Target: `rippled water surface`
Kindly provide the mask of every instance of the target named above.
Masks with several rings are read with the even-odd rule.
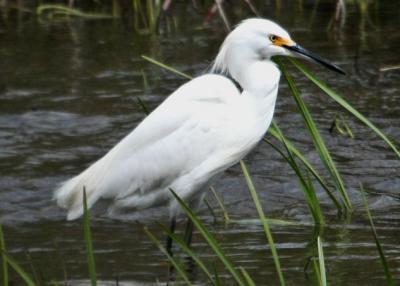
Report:
[[[199,75],[207,69],[225,34],[218,16],[203,26],[203,17],[190,6],[180,3],[172,7],[168,18],[173,27],[159,35],[137,34],[127,20],[95,20],[39,21],[31,15],[10,12],[7,19],[3,16],[0,26],[0,216],[4,229],[8,250],[28,270],[33,263],[38,275],[49,281],[69,279],[72,284],[87,283],[87,268],[81,220],[66,222],[64,211],[56,207],[52,199],[52,192],[60,182],[78,173],[105,153],[146,116],[137,101],[139,97],[153,108],[186,80],[149,63],[139,57],[144,53],[191,75]],[[341,109],[292,68],[293,75],[343,176],[354,206],[354,213],[347,219],[338,219],[333,205],[323,192],[319,194],[327,220],[327,226],[319,230],[324,242],[328,280],[331,285],[383,285],[384,275],[359,192],[359,182],[364,185],[380,239],[395,279],[400,279],[400,162],[393,152],[373,133]],[[395,1],[379,1],[379,6],[367,0],[367,13],[361,13],[358,5],[348,4],[346,22],[342,30],[328,31],[328,24],[334,12],[333,5],[326,1],[284,1],[279,11],[274,3],[267,4],[256,1],[260,14],[279,22],[304,46],[330,59],[347,71],[347,76],[337,75],[316,65],[307,65],[317,74],[378,126],[395,142],[400,142],[400,70],[380,71],[383,67],[400,63],[399,3]],[[268,217],[289,220],[295,224],[271,226],[288,285],[312,285],[311,268],[304,272],[308,259],[315,254],[315,230],[297,180],[290,168],[272,148],[262,143],[246,159]],[[165,257],[143,233],[142,224],[146,225],[161,239],[165,239],[155,221],[168,222],[167,209],[152,210],[114,218],[96,217],[92,219],[94,241],[99,279],[108,285],[115,285],[115,280],[132,285],[152,284],[165,281],[168,268]],[[230,216],[240,222],[231,224],[213,223],[213,217],[206,208],[200,214],[235,263],[246,268],[259,285],[279,283],[262,228],[258,225],[239,221],[258,217],[239,167],[235,166],[226,172],[214,187],[225,201]],[[323,169],[287,87],[282,79],[276,110],[276,120],[286,134],[318,168]],[[195,233],[193,247],[207,263],[225,273],[200,235]],[[354,139],[329,131],[333,118],[342,115],[353,130]],[[228,16],[233,23],[252,15],[245,4],[236,4],[238,8],[228,10]],[[206,278],[188,262],[193,281],[200,284],[206,283]],[[211,196],[210,201],[215,208],[220,222],[223,217]]]

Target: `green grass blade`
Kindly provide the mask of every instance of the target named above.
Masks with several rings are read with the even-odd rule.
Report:
[[[148,229],[147,227],[143,227],[143,229],[146,234],[153,242],[164,255],[166,255],[167,258],[173,266],[177,272],[181,277],[187,285],[191,285],[191,283],[185,272],[181,266],[174,257],[171,256],[168,252],[157,239]]]
[[[149,86],[149,85],[146,73],[142,70],[141,71],[143,82],[143,90],[146,90],[144,91],[148,90]]]
[[[345,132],[350,138],[354,139],[354,135],[351,128],[350,127],[346,121],[343,117],[343,116],[340,115],[339,118],[341,120],[341,124],[342,123],[345,130]]]
[[[192,79],[192,77],[191,76],[176,69],[167,65],[152,58],[144,55],[141,56],[141,57],[146,60],[162,68],[172,72],[178,75],[187,79]]]
[[[227,223],[231,220],[230,219],[229,215],[226,209],[223,201],[217,193],[213,187],[210,187],[210,190],[214,196],[219,206],[223,212],[223,216],[224,216],[225,223]]]
[[[222,284],[218,273],[215,266],[214,267],[214,274],[216,286],[221,286]]]
[[[143,101],[142,100],[138,95],[137,97],[137,101],[139,105],[142,109],[145,114],[148,115],[150,114],[150,110],[145,102]]]
[[[36,285],[42,285],[44,284],[41,278],[42,278],[42,274],[40,278],[37,272],[36,268],[33,263],[32,258],[29,252],[30,251],[25,251],[26,257],[28,262],[30,266],[30,269],[32,274],[31,276],[34,281]]]
[[[392,141],[377,127],[371,122],[363,115],[359,112],[340,96],[310,72],[301,64],[297,60],[288,58],[292,64],[298,69],[308,78],[329,96],[348,111],[371,129],[387,143],[390,147],[397,155],[400,159],[400,151]]]
[[[326,273],[324,257],[322,245],[322,243],[319,235],[317,239],[318,248],[319,266],[320,279],[322,283],[322,286],[327,286]]]
[[[279,61],[281,60],[276,60],[289,86],[292,95],[296,102],[307,127],[322,161],[329,172],[337,188],[341,195],[344,204],[347,210],[351,210],[352,206],[344,185],[343,181],[324,142],[312,117],[307,107],[302,99],[298,90],[293,80],[286,70],[285,66]]]
[[[160,225],[164,232],[188,255],[189,255],[198,266],[204,273],[213,285],[215,285],[215,283],[211,273],[209,271],[205,265],[195,253],[188,247],[186,243],[175,234],[171,232],[168,228],[160,224]]]
[[[323,284],[321,278],[320,270],[315,258],[312,258],[312,261],[314,272],[315,273],[318,284],[318,285],[323,286]]]
[[[4,256],[8,265],[17,273],[28,286],[34,286],[36,285],[32,278],[28,275],[28,273],[24,271],[20,265],[12,258],[8,255],[4,253],[1,254],[4,255]],[[6,285],[8,285],[7,283]]]
[[[252,286],[256,286],[255,282],[253,280],[246,270],[242,267],[239,267],[240,270],[247,283],[247,285]]]
[[[317,213],[315,211],[315,207],[313,201],[315,200],[312,200],[309,194],[308,186],[305,181],[297,165],[293,159],[293,158],[287,156],[276,146],[271,142],[267,140],[266,142],[275,150],[280,154],[291,167],[295,172],[299,180],[301,189],[305,197],[307,204],[308,207],[314,220],[314,224],[319,224],[319,221]]]
[[[4,286],[8,286],[9,283],[8,278],[8,266],[6,256],[6,248],[3,231],[2,226],[0,223],[0,250],[2,257],[2,266],[3,280],[3,284]]]
[[[87,253],[88,264],[89,272],[91,283],[92,286],[96,286],[97,284],[96,271],[94,255],[92,241],[89,216],[87,206],[87,202],[86,191],[84,187],[83,192],[83,203],[84,211],[83,215],[84,231],[84,235]]]
[[[289,164],[295,172],[299,180],[301,189],[305,197],[307,204],[312,215],[314,220],[315,224],[320,225],[324,225],[324,217],[312,182],[308,175],[306,179],[303,175],[303,173],[297,163],[290,149],[286,139],[277,125],[273,121],[272,126],[276,131],[288,154],[286,157],[274,144],[268,142]]]
[[[210,212],[213,218],[214,223],[218,222],[217,221],[217,217],[211,205],[207,199],[205,197],[204,200],[203,200],[206,206]]]
[[[246,285],[238,270],[234,266],[230,259],[227,257],[218,243],[212,235],[204,225],[197,217],[184,201],[172,190],[171,191],[173,195],[180,205],[186,214],[192,221],[194,225],[209,245],[212,248],[214,252],[224,265],[226,269],[230,272],[232,276],[239,285]]]
[[[246,166],[244,162],[241,159],[240,164],[248,186],[249,190],[254,202],[261,221],[263,225],[264,231],[266,235],[272,254],[276,269],[277,273],[278,273],[279,279],[281,285],[285,285],[285,281],[282,273],[278,254],[273,240],[272,234],[270,230],[269,225],[266,219],[259,199],[257,193]]]
[[[319,201],[316,195],[316,192],[311,181],[310,180],[309,175],[307,179],[305,179],[301,173],[299,178],[300,180],[300,186],[302,191],[305,195],[306,200],[314,220],[316,225],[324,225],[324,217],[320,206]],[[299,169],[298,165],[295,168]],[[298,174],[301,171],[297,171]]]
[[[342,208],[339,201],[328,186],[324,179],[323,179],[312,165],[295,146],[286,138],[286,142],[285,145],[287,146],[291,153],[292,153],[298,158],[314,177],[325,191],[335,205],[338,210],[341,210]],[[281,142],[283,143],[281,137],[278,132],[275,128],[276,122],[275,124],[271,126],[268,130],[270,134]],[[263,142],[266,142],[265,138]]]
[[[360,184],[360,188],[362,195],[365,207],[368,217],[371,229],[380,258],[382,264],[386,279],[387,283],[387,285],[392,286],[396,285],[395,284],[388,263],[384,254],[383,249],[379,240],[374,224],[372,216],[370,212],[368,204],[363,187]]]

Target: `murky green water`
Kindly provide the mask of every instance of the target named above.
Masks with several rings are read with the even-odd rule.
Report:
[[[100,20],[86,21],[78,19],[58,22],[38,21],[31,15],[10,11],[7,20],[3,12],[0,27],[0,217],[5,229],[6,240],[9,251],[26,269],[30,269],[29,254],[38,275],[47,280],[64,281],[64,269],[71,284],[86,283],[88,278],[81,220],[66,223],[64,211],[57,208],[51,198],[57,184],[79,172],[102,155],[140,122],[145,115],[137,102],[138,96],[153,108],[185,80],[144,61],[139,55],[149,55],[192,75],[201,74],[206,69],[216,53],[225,33],[218,16],[204,27],[203,18],[190,5],[176,4],[169,14],[171,30],[160,35],[138,35],[124,20]],[[395,278],[400,279],[400,161],[372,132],[345,113],[299,74],[293,73],[343,176],[355,208],[353,215],[345,221],[336,218],[334,207],[321,191],[320,196],[329,225],[320,231],[324,241],[328,279],[331,285],[383,285],[384,275],[358,190],[360,181],[370,194],[369,201],[379,236]],[[310,68],[381,128],[395,142],[400,142],[400,71],[379,72],[379,68],[400,63],[399,3],[395,1],[379,1],[379,6],[368,2],[367,13],[362,15],[358,5],[348,4],[345,28],[335,32],[326,30],[333,13],[331,1],[321,1],[317,7],[313,1],[284,1],[278,11],[274,1],[263,3],[256,4],[262,16],[274,19],[290,31],[295,39],[304,46],[334,61],[348,72],[346,78],[314,65]],[[272,227],[287,285],[308,285],[313,283],[311,270],[303,271],[308,260],[315,252],[313,241],[317,234],[313,228],[304,199],[295,176],[278,154],[262,143],[246,160],[269,217],[295,221],[296,225]],[[153,284],[165,281],[168,267],[165,258],[146,237],[139,222],[147,225],[160,239],[164,239],[155,221],[168,222],[167,211],[163,209],[130,214],[120,218],[93,218],[93,233],[99,279],[114,286],[116,279],[129,285]],[[278,283],[272,259],[261,227],[250,224],[214,224],[210,213],[205,209],[201,215],[236,264],[245,267],[259,285],[274,285]],[[318,166],[322,168],[286,86],[282,81],[275,117],[287,136]],[[215,187],[226,203],[230,215],[236,219],[256,218],[256,213],[239,167],[235,166],[224,174]],[[355,139],[329,133],[330,124],[337,114],[342,114],[354,131]],[[209,265],[213,265],[223,273],[223,269],[199,235],[195,234],[193,247]],[[228,12],[232,24],[252,15],[245,4],[238,4]],[[200,271],[187,262],[195,282],[201,284],[207,282]],[[148,87],[144,84],[143,73],[149,82]],[[233,284],[229,279],[224,284]]]

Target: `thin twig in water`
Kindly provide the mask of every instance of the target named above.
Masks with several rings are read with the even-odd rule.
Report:
[[[380,72],[384,72],[389,71],[396,70],[400,69],[400,65],[395,65],[391,66],[385,66],[380,68],[379,70]]]
[[[255,16],[260,17],[261,17],[259,12],[257,10],[253,4],[251,0],[244,0],[247,4],[251,10],[254,14]]]
[[[225,27],[227,31],[228,32],[232,31],[231,30],[229,22],[223,9],[222,4],[223,0],[215,0],[216,6],[217,4],[218,11],[224,23]]]

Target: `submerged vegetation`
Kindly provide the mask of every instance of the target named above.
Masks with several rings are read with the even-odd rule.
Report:
[[[272,124],[263,142],[270,145],[283,159],[295,173],[318,235],[312,243],[315,251],[310,260],[314,285],[326,285],[330,274],[327,270],[329,263],[325,261],[322,235],[322,230],[326,222],[317,193],[316,183],[324,190],[342,218],[351,215],[353,206],[343,179],[312,115],[287,67],[288,64],[294,67],[320,89],[324,96],[328,96],[380,137],[400,159],[400,152],[395,143],[390,139],[376,126],[337,93],[320,80],[296,60],[289,59],[288,63],[280,59],[276,59],[300,114],[325,170],[320,170],[309,161],[306,157],[284,133],[276,121]],[[243,266],[235,264],[212,231],[185,202],[171,190],[184,212],[193,223],[197,231],[207,244],[215,257],[226,271],[220,272],[212,265],[207,265],[196,250],[187,246],[185,240],[161,224],[160,227],[205,275],[211,285],[224,285],[219,277],[228,276],[239,285],[256,285],[253,278]],[[34,9],[11,4],[3,0],[0,4],[3,8],[2,18],[6,19],[15,10],[21,13],[33,13],[42,21],[60,21],[72,17],[87,19],[114,19],[124,17],[122,2],[116,1],[106,4],[94,0],[93,11],[87,13],[84,5],[78,1],[69,1],[65,4],[39,3]],[[166,12],[171,8],[174,1],[140,1],[132,0],[129,7],[135,31],[141,34],[152,34],[162,30],[162,26],[168,30],[175,25],[174,20],[167,17]],[[249,198],[253,200],[258,216],[257,222],[262,225],[268,247],[271,253],[280,285],[285,285],[285,274],[281,266],[279,252],[274,242],[273,233],[270,227],[274,222],[265,215],[261,202],[249,171],[244,161],[240,161],[240,165],[249,190]],[[8,286],[10,269],[27,285],[43,285],[42,281],[33,277],[8,254],[2,228],[0,224],[0,248],[2,260],[2,284]],[[84,203],[83,230],[87,254],[88,276],[92,286],[97,285],[97,276],[89,215],[86,204],[86,195],[83,189]],[[149,228],[143,225],[143,230],[154,244],[166,257],[176,272],[173,278],[187,285],[192,283],[181,257],[170,254]],[[372,234],[381,262],[387,285],[395,285],[390,266],[385,257],[363,190],[361,190]],[[366,16],[365,7],[368,1],[337,1],[328,29],[340,29],[346,16],[345,5],[360,5],[360,9]],[[230,26],[228,14],[224,9],[223,1],[203,1],[208,13],[204,20],[207,21],[215,15],[219,15],[227,30]],[[142,59],[159,66],[186,79],[190,80],[191,76],[143,54]],[[352,138],[354,134],[340,115],[333,124],[338,131]],[[222,200],[213,189],[212,193],[223,213],[224,220],[228,228],[231,220]],[[243,1],[243,4],[255,14],[260,14],[252,1]],[[145,113],[149,113],[150,109],[142,99],[138,97],[138,103]],[[277,12],[282,8],[282,1],[276,1]],[[148,85],[146,74],[143,73],[144,86]],[[214,211],[208,202],[206,203],[216,217]],[[52,285],[64,284],[60,282],[53,282]],[[315,1],[316,7],[319,1]]]
[[[176,0],[134,0],[130,1],[120,0],[105,1],[101,0],[74,0],[54,1],[20,0],[22,1],[0,0],[0,6],[1,12],[0,17],[5,22],[12,17],[15,11],[20,14],[36,15],[40,21],[65,21],[75,17],[88,20],[105,19],[126,19],[137,33],[148,34],[173,31],[176,27],[178,19],[168,16],[176,5],[184,2],[194,10],[198,11],[204,16],[204,24],[208,24],[216,18],[220,18],[226,30],[230,29],[231,25],[228,17],[238,10],[247,11],[258,17],[262,16],[262,10],[271,5],[263,1],[249,0],[239,0],[234,2],[227,0],[186,0],[182,1]],[[331,17],[326,30],[340,33],[346,23],[348,6],[356,6],[362,18],[360,29],[360,34],[365,36],[365,28],[373,27],[372,18],[376,18],[379,8],[379,0],[331,0]],[[302,14],[304,5],[303,0],[292,1],[274,0],[274,13],[279,16],[288,5],[294,7]],[[315,12],[324,1],[312,0],[313,10],[310,20],[310,26],[314,24]],[[398,65],[382,68],[383,70],[398,69]],[[19,20],[24,18],[18,15]]]

